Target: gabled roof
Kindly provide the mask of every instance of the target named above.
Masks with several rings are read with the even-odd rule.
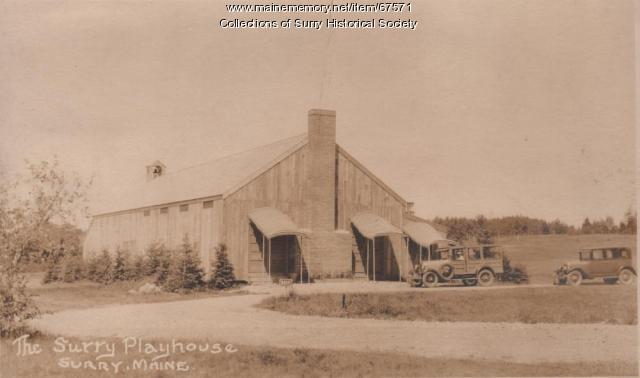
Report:
[[[168,171],[163,175],[141,185],[132,188],[127,196],[116,201],[109,208],[99,209],[96,215],[111,213],[189,200],[201,199],[210,197],[223,196],[226,192],[234,189],[241,183],[248,180],[258,172],[262,172],[300,148],[307,144],[307,133],[281,140],[274,143],[262,146],[176,171]]]
[[[308,143],[307,133],[300,135],[281,140],[273,143],[175,171],[169,170],[155,179],[130,187],[127,195],[112,201],[109,206],[97,209],[93,215],[102,215],[128,211],[186,201],[208,199],[218,197],[227,197]],[[401,203],[407,203],[404,199],[342,148],[336,144],[337,151],[342,154]]]

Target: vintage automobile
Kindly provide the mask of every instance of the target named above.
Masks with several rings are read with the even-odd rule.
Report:
[[[415,267],[412,278],[412,286],[436,287],[440,282],[461,282],[466,286],[472,286],[478,284],[482,286],[492,285],[497,274],[503,274],[503,261],[501,247],[494,245],[471,246],[473,247],[458,246],[442,248],[428,254],[428,259],[423,261]]]
[[[614,284],[618,282],[622,284],[631,284],[635,281],[636,275],[635,265],[632,259],[632,254],[630,248],[620,247],[608,247],[606,248],[594,248],[581,250],[578,254],[578,260],[570,261],[564,263],[555,271],[554,280],[554,284],[559,285],[565,284],[572,285],[580,285],[583,280],[597,279],[602,278],[606,284]]]

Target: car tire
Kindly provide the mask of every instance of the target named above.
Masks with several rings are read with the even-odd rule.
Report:
[[[566,279],[567,284],[571,286],[578,286],[582,283],[583,277],[582,273],[577,270],[575,270],[568,273]]]
[[[484,270],[479,271],[477,275],[477,282],[479,285],[484,287],[492,285],[495,279],[495,275],[494,274],[491,270],[487,269],[482,269]]]
[[[635,275],[632,270],[628,269],[629,268],[625,268],[620,271],[620,272],[618,276],[618,282],[619,282],[624,285],[629,285],[634,283],[635,279]]]
[[[618,278],[604,278],[603,280],[605,284],[616,284],[618,282]]]
[[[470,278],[468,279],[463,279],[462,281],[465,287],[466,286],[473,286],[477,285],[478,282],[476,278]]]
[[[455,272],[455,268],[450,264],[444,264],[440,269],[440,274],[444,279],[448,280],[452,278],[454,276]]]
[[[427,271],[429,272],[424,273],[422,278],[423,286],[429,288],[431,288],[437,286],[438,282],[438,276],[436,272],[432,271]]]

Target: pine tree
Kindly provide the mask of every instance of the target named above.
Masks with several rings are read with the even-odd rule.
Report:
[[[107,250],[103,250],[102,254],[97,258],[95,267],[96,269],[95,274],[93,278],[95,281],[106,285],[113,281],[113,262],[111,256]]]
[[[128,252],[122,250],[118,248],[116,252],[113,270],[113,281],[124,281],[128,279],[130,271],[129,264],[129,259]]]
[[[166,267],[167,269],[171,258],[170,251],[162,244],[154,244],[149,247],[146,252],[147,257],[145,263],[145,275],[152,275],[157,273],[163,275],[163,280],[166,279]]]
[[[216,261],[214,265],[213,273],[208,283],[209,288],[221,289],[225,289],[233,286],[235,279],[233,271],[233,267],[228,258],[227,251],[226,253],[227,248],[225,244],[221,243],[216,248]]]
[[[77,248],[68,249],[62,261],[62,280],[65,282],[73,282],[82,279],[84,275],[84,262],[81,253]]]
[[[580,230],[582,234],[590,234],[592,230],[592,226],[590,221],[588,217],[586,217],[585,220],[584,220]]]
[[[134,258],[133,265],[130,279],[134,279],[136,280],[142,278],[145,274],[146,267],[145,266],[146,260],[144,256],[143,255],[139,255]]]
[[[204,271],[202,270],[201,263],[196,251],[190,243],[186,235],[177,257],[171,263],[168,276],[163,286],[167,291],[192,290],[197,289],[202,287],[204,283]]]

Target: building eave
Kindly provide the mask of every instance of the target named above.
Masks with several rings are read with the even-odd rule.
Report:
[[[106,212],[92,215],[91,218],[101,218],[99,217],[118,215],[148,210],[152,210],[160,208],[182,204],[189,204],[199,202],[214,200],[222,199],[222,195],[220,194],[210,196],[183,200],[164,203],[153,205],[134,208],[116,211],[110,212]]]

